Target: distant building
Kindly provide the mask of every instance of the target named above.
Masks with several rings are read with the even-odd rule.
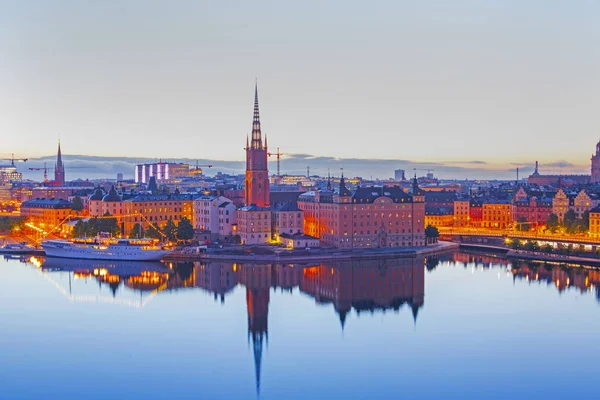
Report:
[[[404,181],[406,180],[405,171],[404,169],[397,169],[396,171],[395,169],[394,179],[397,181]]]
[[[64,164],[63,164],[61,151],[60,140],[58,144],[57,160],[55,166],[55,179],[54,179],[58,186],[64,186],[65,182],[65,171]]]
[[[148,184],[151,177],[154,177],[157,183],[163,183],[170,180],[188,177],[190,168],[189,164],[183,163],[179,163],[157,162],[159,163],[138,164],[135,169],[135,183],[141,183]]]
[[[470,200],[466,199],[459,199],[454,201],[454,206],[453,204],[454,212],[454,220],[453,222],[455,227],[470,227],[470,214],[469,210]]]
[[[568,187],[574,185],[583,185],[587,184],[591,182],[591,175],[544,175],[540,174],[538,169],[540,164],[536,160],[534,173],[529,176],[527,180],[528,184],[533,184],[543,186]]]
[[[14,182],[22,182],[22,173],[18,172],[16,166],[12,165],[4,165],[0,167],[0,186],[12,184],[10,183]]]
[[[594,183],[600,183],[600,142],[598,142],[596,146],[596,153],[592,155],[591,160],[591,182]]]

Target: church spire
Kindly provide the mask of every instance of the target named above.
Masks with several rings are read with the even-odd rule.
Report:
[[[58,144],[58,148],[56,165],[55,166],[55,181],[59,183],[60,185],[64,185],[65,181],[65,176],[64,165],[62,160],[62,156],[60,143],[60,139],[59,138]]]
[[[255,90],[254,111],[253,115],[252,136],[252,149],[262,149],[263,145],[262,144],[262,136],[260,123],[259,106],[257,85],[257,81],[255,84]]]

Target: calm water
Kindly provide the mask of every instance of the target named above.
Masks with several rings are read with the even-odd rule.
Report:
[[[600,358],[600,272],[524,263],[513,264],[504,259],[456,252],[436,259],[397,260],[311,265],[169,264],[135,263],[114,265],[98,262],[39,260],[0,260],[0,399],[339,399],[454,398],[596,398]]]

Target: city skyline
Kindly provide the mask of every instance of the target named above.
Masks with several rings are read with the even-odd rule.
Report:
[[[325,5],[251,6],[242,4],[234,11],[197,3],[180,3],[172,12],[164,14],[161,3],[131,1],[118,7],[110,3],[87,5],[63,3],[61,7],[20,2],[8,3],[2,18],[2,43],[9,60],[0,70],[4,86],[2,104],[7,116],[0,121],[0,128],[5,134],[6,151],[33,158],[52,153],[60,133],[67,154],[113,155],[146,158],[179,158],[242,161],[241,144],[249,132],[252,85],[257,74],[261,88],[262,127],[273,149],[279,147],[283,153],[347,159],[411,160],[415,163],[477,165],[482,170],[508,170],[515,164],[555,165],[553,172],[585,171],[599,132],[595,118],[600,54],[592,46],[600,31],[592,19],[599,5],[580,4],[497,2],[462,2],[451,9],[436,1],[426,4],[384,4],[368,9],[351,2],[341,9]],[[223,24],[210,23],[210,18],[220,14]],[[323,29],[322,18],[333,23]],[[278,11],[278,20],[268,17]]]

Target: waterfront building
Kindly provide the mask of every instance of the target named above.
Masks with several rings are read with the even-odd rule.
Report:
[[[489,229],[507,229],[512,222],[512,205],[508,200],[486,199],[482,204],[482,212],[481,227]]]
[[[181,219],[185,217],[192,223],[193,217],[193,196],[189,194],[167,194],[155,195],[141,194],[123,201],[123,213],[127,217],[123,218],[124,226],[123,231],[126,236],[136,223],[140,223],[143,228],[147,229],[150,224],[156,225],[162,228],[170,219],[177,225]]]
[[[426,206],[425,211],[425,227],[431,225],[435,227],[450,227],[454,226],[454,208],[438,207],[430,207]]]
[[[469,219],[471,228],[481,228],[483,219],[483,200],[476,198],[470,200],[469,209]]]
[[[528,191],[523,187],[519,187],[513,197],[513,212],[512,219],[514,223],[520,224],[519,228],[523,228],[526,226],[535,227],[544,225],[553,211],[553,199],[547,196],[544,192],[533,190]]]
[[[589,232],[591,237],[595,238],[599,238],[600,236],[600,206],[596,206],[590,210],[589,217]]]
[[[190,173],[190,165],[185,163],[181,163],[163,162],[161,161],[157,163],[138,164],[135,168],[135,183],[141,183],[148,184],[151,177],[154,177],[157,183],[163,183],[170,180],[181,178],[189,177]]]
[[[236,208],[230,199],[223,196],[200,196],[193,199],[193,225],[196,230],[214,233],[217,233],[222,236],[228,236],[232,234],[232,226],[237,223]]]
[[[469,210],[470,200],[466,199],[455,200],[453,207],[454,209],[454,227],[470,227],[470,212]]]
[[[58,186],[64,186],[65,184],[65,168],[62,159],[62,158],[60,142],[59,140],[58,147],[57,156],[57,160],[55,165],[54,174],[55,177],[54,180]]]
[[[272,238],[276,241],[284,234],[290,235],[301,234],[304,232],[304,222],[302,209],[301,211],[295,202],[291,202],[287,203],[280,203],[275,205],[272,209]]]
[[[21,204],[21,216],[27,218],[30,223],[48,232],[52,230],[65,221],[69,216],[74,214],[69,201],[58,199],[36,199],[26,201]]]
[[[410,193],[406,193],[398,187],[359,187],[352,193],[346,186],[342,175],[338,191],[323,190],[307,192],[299,197],[298,206],[304,213],[304,233],[318,238],[324,243],[342,248],[408,247],[425,245],[424,228],[424,193],[419,187],[415,178]]]
[[[257,86],[255,86],[255,92],[254,109],[252,129],[252,139],[246,141],[246,165],[245,188],[245,204],[248,206],[255,205],[261,208],[268,208],[270,205],[270,185],[268,173],[268,149],[266,136],[263,144],[260,121],[258,95]]]
[[[300,233],[293,234],[281,233],[278,238],[283,246],[287,248],[293,249],[297,249],[316,248],[320,247],[320,240],[314,237]]]
[[[271,240],[271,228],[272,220],[271,209],[267,208],[263,208],[256,205],[250,205],[241,208],[236,211],[237,225],[236,233],[239,234],[241,240],[241,244],[249,245],[266,244]]]

